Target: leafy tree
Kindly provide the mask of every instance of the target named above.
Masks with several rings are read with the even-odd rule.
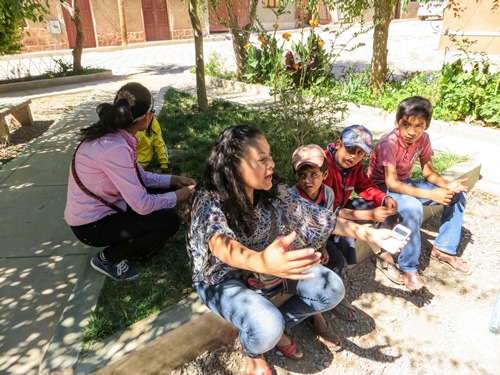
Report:
[[[49,5],[47,0],[2,0],[0,3],[0,55],[19,53],[23,46],[21,43],[23,36],[23,28],[24,20],[27,19],[37,22],[43,21],[43,14],[47,14]]]
[[[232,0],[209,0],[210,7],[212,8],[217,19],[222,25],[228,28],[232,36],[233,49],[236,57],[236,62],[237,74],[241,76],[245,73],[245,66],[246,52],[245,47],[248,43],[250,37],[250,33],[256,21],[257,15],[257,7],[259,0],[239,0],[235,7]],[[238,10],[247,6],[249,10],[249,22],[241,28],[238,23]],[[289,0],[284,1],[282,2],[288,2]]]

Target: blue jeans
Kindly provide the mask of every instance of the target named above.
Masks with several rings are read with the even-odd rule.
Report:
[[[384,183],[378,187],[398,202],[398,210],[403,218],[402,224],[412,230],[408,244],[404,247],[399,256],[398,261],[401,271],[408,273],[417,271],[421,249],[421,239],[420,228],[423,221],[423,205],[437,205],[435,202],[403,194],[394,193],[388,190]],[[434,245],[438,250],[455,256],[460,241],[463,216],[466,204],[466,193],[461,193],[456,193],[449,205],[443,207],[441,222],[438,235],[435,240]],[[416,180],[406,179],[404,183],[417,188],[428,190],[432,190],[438,187],[425,180]]]
[[[284,333],[310,316],[333,308],[343,299],[345,291],[342,280],[332,271],[322,266],[317,266],[308,271],[314,273],[315,277],[310,279],[297,281],[293,280],[285,280],[284,292],[293,296],[278,308],[264,296],[248,288],[244,280],[237,278],[228,278],[216,285],[201,283],[195,287],[200,298],[210,310],[230,322],[240,330],[239,339],[245,355],[251,358],[256,358],[260,355],[272,349],[277,343]]]

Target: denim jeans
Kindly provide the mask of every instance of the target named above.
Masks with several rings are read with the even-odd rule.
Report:
[[[308,271],[314,273],[315,277],[310,279],[297,281],[293,280],[285,280],[285,293],[292,294],[290,298],[278,308],[264,296],[248,288],[244,280],[235,277],[225,279],[217,285],[210,285],[202,282],[196,286],[199,297],[207,306],[213,312],[230,322],[240,330],[239,339],[245,355],[251,358],[255,358],[273,348],[282,336],[285,330],[288,331],[308,317],[320,312],[329,310],[336,306],[343,298],[345,292],[342,280],[332,271],[322,266],[317,266]]]
[[[420,228],[423,221],[423,205],[435,205],[438,203],[424,199],[402,194],[395,193],[388,190],[384,183],[378,187],[398,202],[398,210],[403,219],[402,224],[412,230],[408,244],[404,247],[399,256],[398,261],[401,271],[408,273],[415,272],[419,264],[419,258],[421,251],[421,239]],[[466,193],[461,193],[456,193],[449,205],[443,207],[443,209],[439,231],[434,243],[434,246],[439,250],[455,256],[460,241],[463,216],[466,204]],[[404,183],[417,188],[428,190],[432,190],[438,187],[425,180],[416,180],[406,179]]]

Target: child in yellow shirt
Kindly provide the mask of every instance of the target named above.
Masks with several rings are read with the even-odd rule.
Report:
[[[162,137],[161,127],[155,115],[153,118],[147,129],[143,131],[139,131],[135,134],[138,140],[137,149],[137,160],[141,167],[146,168],[150,163],[155,152],[160,163],[161,173],[167,173],[170,171],[168,150]]]

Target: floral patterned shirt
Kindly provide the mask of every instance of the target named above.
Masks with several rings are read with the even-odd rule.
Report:
[[[213,285],[218,284],[227,277],[241,275],[247,272],[232,267],[224,263],[212,254],[208,245],[209,240],[213,235],[220,234],[226,235],[238,241],[244,246],[256,251],[262,251],[268,246],[279,236],[287,234],[294,229],[297,233],[297,237],[290,249],[309,247],[317,249],[326,241],[336,224],[336,217],[333,213],[294,194],[287,185],[279,184],[277,198],[273,201],[270,209],[259,203],[255,206],[255,214],[256,220],[254,232],[249,237],[242,233],[236,233],[229,227],[219,201],[203,191],[198,191],[194,200],[191,215],[191,224],[187,238],[187,248],[193,264],[193,281],[195,285],[203,282]]]

